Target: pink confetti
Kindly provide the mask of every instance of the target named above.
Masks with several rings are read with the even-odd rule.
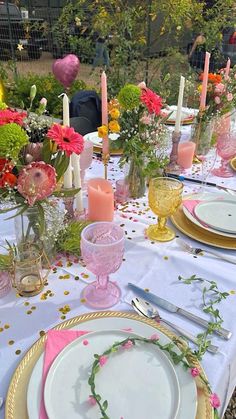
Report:
[[[83,345],[86,346],[90,343],[89,342],[86,338],[84,341],[83,339]]]

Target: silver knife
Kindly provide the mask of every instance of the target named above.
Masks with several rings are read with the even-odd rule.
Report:
[[[182,315],[196,323],[206,328],[208,327],[208,322],[200,317],[186,310],[181,308],[166,300],[150,292],[145,291],[145,290],[131,283],[128,283],[128,287],[137,295],[154,304],[168,311],[173,313],[177,313]],[[231,339],[232,334],[233,333],[223,328],[219,328],[218,330],[214,330],[214,332],[222,337],[227,340]]]

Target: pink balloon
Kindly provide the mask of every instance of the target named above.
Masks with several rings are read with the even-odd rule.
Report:
[[[77,56],[73,54],[68,54],[68,55],[61,59],[57,59],[53,64],[52,69],[54,75],[59,82],[66,88],[70,87],[79,72],[80,62]]]

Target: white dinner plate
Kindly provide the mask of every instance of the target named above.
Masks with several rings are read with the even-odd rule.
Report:
[[[145,418],[156,419],[156,411],[162,419],[176,419],[178,413],[180,400],[180,392],[178,380],[172,364],[164,353],[153,345],[141,344],[128,349],[121,348],[114,354],[109,356],[107,363],[100,370],[95,377],[96,390],[102,397],[103,401],[108,400],[107,414],[110,418],[141,419]],[[94,354],[101,354],[116,342],[137,336],[130,332],[120,331],[100,331],[89,334],[86,338],[89,344],[83,345],[84,336],[78,338],[71,343],[57,356],[48,373],[44,390],[44,399],[46,411],[49,419],[63,419],[67,417],[71,419],[83,419],[87,417],[91,419],[96,419],[100,417],[98,406],[90,407],[88,400],[91,390],[88,380],[94,360]]]
[[[128,318],[106,317],[100,317],[102,318],[88,319],[73,327],[74,330],[88,330],[92,331],[111,330],[125,330],[129,329],[131,333],[134,333],[140,336],[149,337],[154,333],[158,334],[160,338],[160,342],[163,344],[169,343],[171,341],[165,334],[153,327],[143,322]],[[180,406],[177,418],[180,419],[194,419],[196,414],[197,406],[197,395],[195,382],[190,373],[183,368],[182,365],[178,364],[173,366],[176,373],[180,389]],[[43,353],[35,365],[29,383],[27,394],[27,406],[29,419],[38,419],[39,415],[41,396],[41,382],[43,366]],[[176,346],[176,352],[180,352]]]
[[[236,234],[227,233],[219,230],[216,230],[201,223],[195,216],[190,213],[188,209],[184,207],[184,204],[182,208],[185,215],[192,223],[201,228],[208,231],[221,236],[226,237],[232,238],[236,238]],[[188,199],[193,199],[208,200],[206,201],[213,200],[216,196],[216,194],[208,193],[204,194],[204,197],[200,192],[199,194],[195,194],[190,196]],[[219,199],[224,199],[226,196],[226,194],[220,194],[222,195],[217,195]]]
[[[217,230],[232,234],[236,234],[236,201],[228,199],[222,200],[213,200],[200,203],[195,206],[194,211],[195,215],[200,221],[205,223],[215,230]]]
[[[192,123],[197,112],[196,111],[196,110],[185,108],[183,108],[181,114],[181,123],[184,124],[188,124]],[[167,108],[162,110],[161,113],[162,116],[166,116],[170,114],[169,118],[167,119],[166,123],[174,124],[176,120],[177,111],[177,107],[174,105],[172,105]]]
[[[102,148],[102,138],[98,137],[98,133],[96,130],[95,132],[89,133],[85,135],[84,134],[84,139],[91,141],[96,147]],[[119,134],[113,133],[111,134],[109,134],[109,139],[112,141],[114,141],[118,139],[119,138]]]

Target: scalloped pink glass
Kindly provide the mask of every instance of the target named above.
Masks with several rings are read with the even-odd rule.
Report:
[[[82,292],[82,298],[85,299],[85,304],[96,309],[104,309],[109,308],[119,302],[121,291],[117,284],[109,280],[109,274],[116,272],[119,268],[122,262],[124,251],[124,232],[121,227],[111,222],[97,222],[88,226],[82,231],[81,238],[81,252],[84,263],[85,262],[87,269],[97,276],[97,280],[86,286]]]
[[[83,189],[87,188],[86,187],[85,174],[86,169],[87,169],[91,166],[92,162],[93,154],[93,144],[91,141],[87,140],[85,140],[84,143],[84,149],[82,153],[80,155],[80,160],[81,180],[81,184]]]
[[[233,177],[234,175],[233,171],[230,168],[228,164],[229,160],[235,156],[236,154],[236,132],[232,132],[230,133],[226,133],[222,134],[218,137],[217,146],[217,152],[218,154],[221,158],[221,166],[218,168],[214,169],[211,173],[216,176],[226,178]]]
[[[11,277],[10,273],[6,271],[1,271],[0,269],[0,298],[2,298],[9,293],[12,287],[11,278]]]

